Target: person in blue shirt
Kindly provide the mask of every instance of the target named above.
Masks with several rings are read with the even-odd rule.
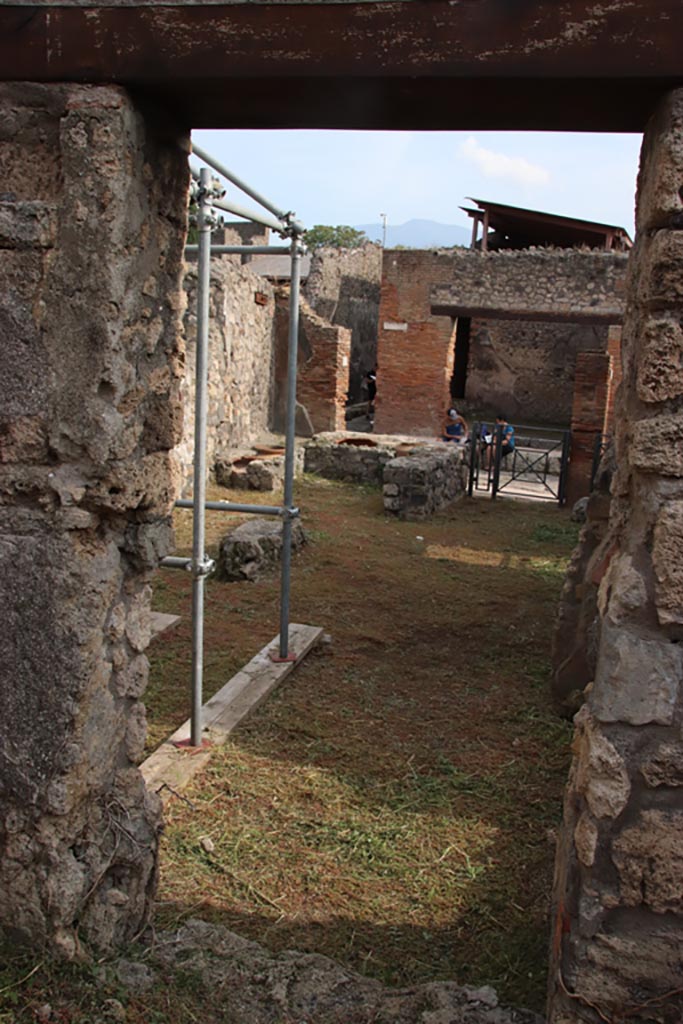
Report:
[[[515,431],[513,426],[508,423],[504,414],[499,413],[496,418],[496,426],[502,426],[502,437],[501,458],[505,457],[513,452],[515,447]]]
[[[459,414],[455,408],[451,408],[447,410],[441,439],[446,442],[462,443],[466,440],[468,432],[468,427],[464,418]]]

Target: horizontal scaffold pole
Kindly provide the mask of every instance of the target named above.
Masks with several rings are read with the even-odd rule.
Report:
[[[290,251],[290,246],[278,246],[234,245],[211,245],[211,255],[235,254],[254,255],[289,255]],[[196,255],[199,247],[195,244],[190,244],[185,247],[185,255]]]
[[[192,149],[197,156],[234,185],[281,221],[287,220],[288,215],[250,186],[193,142]]]

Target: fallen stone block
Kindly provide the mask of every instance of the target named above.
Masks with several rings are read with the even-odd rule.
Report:
[[[276,569],[281,561],[282,551],[282,523],[279,519],[275,520],[258,518],[249,520],[232,530],[222,539],[216,573],[219,578],[230,581],[255,580],[264,573]],[[296,518],[292,524],[292,550],[299,550],[307,540],[300,521]]]

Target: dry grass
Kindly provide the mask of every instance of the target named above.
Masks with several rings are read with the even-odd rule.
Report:
[[[422,525],[385,519],[378,492],[306,478],[296,496],[313,542],[294,562],[292,619],[322,626],[333,636],[332,646],[310,656],[219,753],[189,793],[196,811],[177,802],[171,811],[164,845],[159,911],[161,925],[194,913],[221,922],[275,949],[293,947],[326,953],[365,973],[395,984],[441,978],[496,985],[504,1001],[541,1009],[545,986],[548,899],[554,850],[549,837],[558,820],[567,763],[568,729],[552,713],[548,696],[550,631],[566,561],[577,534],[565,513],[552,506],[476,500]],[[206,696],[215,691],[277,632],[278,580],[250,584],[207,584]],[[183,574],[166,572],[155,587],[157,608],[183,614],[183,624],[153,647],[153,677],[148,696],[151,747],[187,717],[189,665],[189,581]],[[225,518],[214,514],[209,523],[210,544],[227,528]],[[178,531],[181,548],[189,543],[189,518],[181,517]],[[208,836],[214,847],[208,854],[201,841]]]

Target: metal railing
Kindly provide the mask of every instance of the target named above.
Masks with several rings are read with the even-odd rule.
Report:
[[[186,255],[197,255],[197,325],[193,489],[193,498],[177,500],[176,507],[193,510],[192,558],[172,556],[161,560],[162,567],[188,571],[192,576],[191,746],[200,746],[202,739],[203,652],[204,642],[204,583],[216,565],[205,553],[205,513],[211,511],[279,516],[283,522],[280,604],[280,632],[278,661],[295,661],[295,656],[289,654],[289,626],[292,522],[300,513],[293,503],[296,388],[299,317],[300,263],[304,250],[302,239],[304,229],[291,212],[281,210],[194,143],[192,152],[208,166],[190,167],[193,182],[192,199],[197,207],[198,244],[186,245]],[[206,499],[207,467],[206,463],[210,270],[211,255],[233,254],[290,254],[291,262],[284,490],[283,505],[276,506],[210,501]],[[211,245],[211,231],[216,225],[215,208],[266,226],[291,242],[286,246]],[[225,189],[209,168],[247,195],[268,213],[248,209],[236,203],[224,201]]]
[[[514,447],[504,454],[503,425],[498,423],[489,434],[482,423],[474,423],[470,442],[468,495],[483,491],[489,493],[493,501],[503,492],[519,497],[556,501],[563,506],[566,500],[566,487],[570,445],[570,430],[515,426]]]

